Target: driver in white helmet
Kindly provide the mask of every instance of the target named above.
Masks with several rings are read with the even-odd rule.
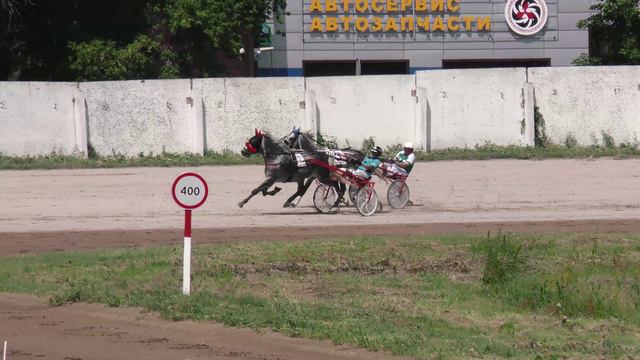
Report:
[[[408,176],[412,170],[414,166],[416,159],[414,152],[414,145],[410,142],[406,142],[403,147],[402,151],[398,152],[394,159],[392,164],[393,166],[389,169],[398,173],[403,173],[404,171],[404,176]],[[413,201],[408,200],[406,205],[413,205]]]
[[[404,146],[402,151],[398,152],[394,159],[395,164],[405,170],[409,174],[412,170],[416,160],[416,157],[414,153],[414,145],[410,142],[405,142]]]

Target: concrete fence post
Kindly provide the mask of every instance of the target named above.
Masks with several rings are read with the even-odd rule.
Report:
[[[525,126],[524,133],[524,146],[535,146],[535,108],[534,85],[528,82],[524,84],[523,93],[523,106]]]
[[[424,150],[431,151],[431,116],[427,96],[427,89],[423,87],[417,87],[417,100],[418,98],[416,113],[416,123],[417,141]]]
[[[192,126],[193,130],[192,135],[193,153],[203,155],[206,150],[205,139],[205,119],[203,98],[200,92],[192,89],[191,96],[187,100],[190,106],[190,113]]]
[[[84,158],[88,158],[88,117],[86,104],[86,100],[77,87],[72,91],[73,113],[73,117],[75,132],[75,143],[74,152],[78,155]]]
[[[305,92],[305,121],[306,119],[305,129],[310,129],[315,137],[317,138],[318,134],[320,133],[321,125],[319,121],[319,116],[315,90],[306,89]]]

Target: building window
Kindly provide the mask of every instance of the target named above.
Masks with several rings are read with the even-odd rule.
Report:
[[[330,76],[341,76],[356,75],[356,60],[349,60],[347,61],[303,61],[303,73],[305,77]]]
[[[324,76],[342,76],[365,75],[407,74],[409,73],[409,60],[344,60],[342,61],[303,61],[303,71],[305,77]]]
[[[487,68],[510,67],[545,67],[550,66],[550,58],[544,58],[542,59],[460,59],[442,60],[443,68],[448,69],[471,68]]]
[[[361,63],[360,68],[361,68],[360,75],[375,75],[398,74],[409,74],[409,60],[363,60],[359,62]]]

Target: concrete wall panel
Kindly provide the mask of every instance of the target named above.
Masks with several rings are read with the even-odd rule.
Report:
[[[206,148],[216,151],[222,151],[228,149],[238,153],[243,146],[245,139],[253,135],[254,128],[259,128],[268,132],[275,138],[285,137],[294,125],[305,127],[305,111],[304,107],[305,95],[303,78],[293,77],[291,78],[242,78],[194,80],[194,88],[201,90],[204,105]]]
[[[525,108],[525,94],[526,70],[522,68],[506,68],[502,69],[477,69],[417,72],[417,86],[426,89],[429,116],[431,149],[459,148],[470,147],[487,142],[499,145],[533,145],[526,135]]]
[[[568,136],[574,137],[581,145],[603,144],[603,134],[610,135],[617,144],[622,142],[633,143],[640,141],[640,66],[612,66],[604,67],[529,68],[529,80],[535,88],[535,102],[544,120],[547,135],[553,143],[564,144]]]
[[[389,75],[385,76],[367,76],[307,78],[307,89],[315,92],[318,109],[318,116],[317,120],[322,134],[335,136],[341,146],[345,146],[348,142],[351,146],[360,147],[364,138],[373,137],[378,145],[386,146],[411,141],[422,143],[420,134],[416,134],[416,98],[411,94],[415,87],[415,77],[410,75]]]
[[[86,152],[76,141],[75,107],[76,101],[74,101],[76,93],[74,83],[18,82],[0,82],[0,153],[17,156],[49,154],[53,152],[67,154]],[[76,99],[79,106],[83,103],[80,99]]]
[[[119,154],[131,156],[141,154],[172,152],[176,153],[195,152],[203,152],[194,146],[196,140],[194,137],[196,124],[193,120],[193,101],[190,79],[180,80],[116,81],[108,82],[93,82],[80,84],[80,89],[87,101],[87,114],[89,121],[89,142],[100,156]]]

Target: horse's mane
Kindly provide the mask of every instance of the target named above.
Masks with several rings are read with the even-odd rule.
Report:
[[[329,146],[322,144],[316,140],[312,132],[308,131],[300,134],[300,136],[304,135],[307,138],[313,143],[318,146],[320,146],[328,148],[333,150],[337,150],[348,151],[359,154],[363,156],[364,156],[364,152],[363,154],[362,151],[354,149],[350,147],[342,148],[333,148]]]
[[[317,143],[317,142],[312,132],[310,131],[305,131],[307,132],[303,132],[299,135],[303,135],[312,141]]]
[[[299,148],[306,151],[316,151],[320,145],[315,139],[312,133],[308,131],[299,134],[296,140]]]
[[[350,148],[351,147],[343,148],[333,147],[322,144],[316,140],[314,136],[310,131],[306,131],[298,134],[295,141],[295,145],[290,145],[294,148],[300,149],[307,152],[315,152],[319,150],[322,151],[327,150],[344,152],[343,156],[348,156],[350,162],[354,164],[358,164],[365,158],[365,154],[358,150]]]
[[[290,149],[282,144],[275,141],[273,137],[267,132],[262,132],[263,138],[263,148],[265,152],[266,153],[268,149],[270,153],[281,152],[287,153],[290,152]],[[275,150],[280,150],[278,151],[273,151]]]

